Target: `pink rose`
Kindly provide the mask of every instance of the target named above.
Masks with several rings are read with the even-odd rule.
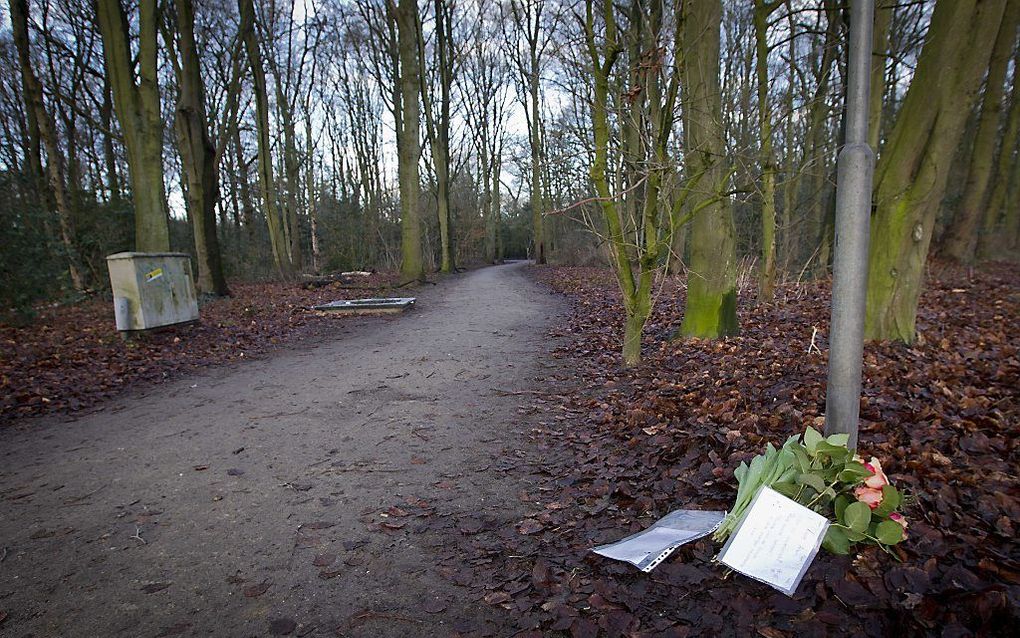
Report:
[[[870,462],[864,464],[865,468],[872,472],[872,476],[868,477],[864,482],[867,487],[879,490],[884,486],[890,484],[882,469],[880,462],[876,457],[871,457]]]
[[[907,535],[906,531],[908,526],[908,523],[904,516],[897,512],[894,512],[889,515],[890,520],[892,520],[902,526],[904,531],[903,535],[905,539]]]
[[[872,509],[878,508],[883,499],[883,494],[881,489],[875,489],[868,487],[862,486],[855,489],[854,493],[858,501],[866,503]]]

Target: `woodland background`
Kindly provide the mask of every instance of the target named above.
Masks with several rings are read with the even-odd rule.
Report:
[[[253,280],[350,269],[401,270],[409,281],[428,271],[523,257],[563,264],[613,263],[624,295],[631,344],[650,311],[652,283],[664,273],[696,274],[685,332],[709,337],[737,330],[731,296],[738,268],[757,272],[758,294],[767,300],[777,281],[824,277],[831,266],[835,159],[840,143],[846,77],[847,7],[835,0],[711,1],[606,3],[539,0],[452,2],[318,1],[10,0],[0,39],[0,233],[0,294],[6,314],[28,317],[41,301],[72,301],[106,288],[105,255],[124,250],[178,250],[192,253],[201,292],[224,295],[228,279]],[[1011,0],[879,2],[875,19],[870,139],[877,156],[868,336],[910,341],[925,262],[932,251],[961,263],[1017,255],[1020,104],[1016,82],[1018,3]]]

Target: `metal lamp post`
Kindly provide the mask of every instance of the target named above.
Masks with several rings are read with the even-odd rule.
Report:
[[[869,232],[875,155],[867,143],[874,0],[851,0],[849,63],[846,104],[846,142],[837,158],[834,261],[826,402],[826,434],[849,433],[848,447],[855,449],[857,445],[861,387],[864,323],[867,287]]]

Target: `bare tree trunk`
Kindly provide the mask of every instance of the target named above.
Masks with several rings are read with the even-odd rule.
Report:
[[[993,257],[1001,246],[1004,235],[1000,226],[1000,214],[1007,202],[1011,179],[1016,180],[1016,173],[1020,168],[1020,162],[1013,157],[1020,137],[1020,82],[1014,81],[1010,96],[1010,104],[1005,129],[1002,136],[992,189],[985,208],[978,245],[978,256],[983,259]],[[1014,57],[1014,68],[1020,68],[1020,49]]]
[[[103,151],[107,181],[107,187],[110,201],[119,201],[122,196],[113,135],[109,132],[112,130],[113,102],[112,90],[108,78],[104,77],[103,86],[103,102],[101,108],[101,123],[105,132],[103,136]]]
[[[47,169],[50,187],[58,215],[61,239],[67,260],[70,279],[75,290],[84,290],[86,286],[74,235],[73,216],[63,173],[63,157],[58,146],[52,118],[44,104],[42,87],[31,65],[28,31],[28,0],[9,0],[14,41],[18,51],[26,110],[33,115],[40,140],[45,147],[48,158]]]
[[[541,154],[540,119],[541,115],[539,100],[540,71],[538,57],[535,51],[537,43],[532,45],[530,74],[529,79],[530,112],[529,125],[529,138],[531,150],[531,204],[534,252],[535,264],[545,264],[547,260],[543,207],[541,171]]]
[[[139,0],[138,79],[136,83],[134,70],[135,60],[130,51],[130,32],[128,20],[119,0],[96,0],[97,22],[102,36],[106,68],[114,99],[114,109],[118,117],[127,155],[135,214],[135,249],[144,252],[160,252],[169,250],[168,214],[163,175],[163,133],[158,80],[158,46],[157,39],[159,12],[158,0]]]
[[[418,46],[419,38],[419,24],[416,0],[400,0],[395,14],[398,30],[399,82],[400,92],[400,123],[398,141],[398,163],[402,235],[402,258],[401,273],[406,282],[425,280],[422,254],[422,242],[418,207],[420,186],[418,164],[420,157],[420,120],[419,97],[421,84]]]
[[[216,208],[219,198],[219,184],[216,151],[208,132],[205,105],[205,93],[194,30],[195,16],[192,0],[175,0],[179,40],[178,47],[180,58],[178,77],[179,94],[175,114],[175,127],[181,159],[187,185],[187,207],[193,231],[198,269],[197,286],[200,292],[221,296],[230,295],[223,270],[216,224]]]
[[[320,247],[318,237],[318,225],[316,203],[317,198],[314,167],[315,165],[311,118],[308,112],[305,122],[308,167],[306,172],[307,188],[307,201],[310,226],[312,258],[312,267],[314,272],[319,273],[321,262]],[[305,110],[310,110],[310,100]]]
[[[1008,65],[1017,40],[1017,26],[1020,19],[1020,0],[1007,0],[1007,6],[1000,25],[990,60],[980,114],[972,148],[969,169],[961,203],[947,231],[943,253],[947,258],[960,263],[969,263],[973,261],[976,247],[978,226],[988,200],[988,186],[994,168],[995,148],[999,133],[1005,79]]]
[[[255,15],[253,0],[237,0],[241,21],[239,29],[246,50],[253,79],[253,89],[256,105],[256,121],[258,145],[258,156],[257,161],[260,191],[263,209],[267,222],[275,264],[280,275],[285,278],[293,276],[295,269],[290,257],[282,220],[276,201],[276,189],[273,174],[269,128],[269,110],[265,72],[262,63],[254,25]]]
[[[434,0],[437,78],[439,85],[439,113],[436,113],[427,83],[422,73],[422,103],[426,121],[427,137],[430,143],[436,177],[437,211],[441,250],[440,272],[451,273],[456,269],[452,242],[450,192],[450,153],[449,142],[450,120],[450,90],[452,82],[452,63],[449,50],[450,44],[449,6],[446,0]],[[424,59],[424,41],[419,39],[420,58]],[[423,38],[420,25],[417,30],[419,38]]]
[[[894,8],[893,0],[879,0],[876,4],[873,33],[873,43],[870,88],[869,121],[869,145],[877,157],[881,140],[881,125],[885,84],[886,61],[889,45],[889,36]]]
[[[300,168],[297,155],[296,132],[294,120],[294,109],[289,100],[283,84],[283,79],[276,66],[273,64],[276,94],[277,110],[282,124],[283,140],[283,172],[286,177],[285,209],[283,221],[285,233],[288,243],[288,253],[292,266],[296,270],[300,270],[302,262],[301,247],[301,237],[298,213],[298,194],[301,189],[300,180]]]
[[[762,262],[760,266],[758,297],[760,301],[770,301],[774,295],[776,272],[776,170],[772,138],[772,119],[768,97],[769,84],[768,75],[768,58],[769,54],[767,26],[769,16],[780,6],[782,0],[767,2],[763,0],[754,0],[754,17],[756,52],[756,73],[760,136],[761,136],[759,160],[762,172],[761,194],[762,198],[762,235],[761,244]]]
[[[827,273],[829,267],[832,229],[831,209],[825,205],[832,198],[826,198],[826,184],[829,168],[829,153],[826,147],[827,128],[825,124],[829,110],[828,97],[832,82],[832,71],[840,38],[839,8],[835,0],[823,0],[826,17],[826,29],[823,40],[822,53],[816,87],[809,110],[809,121],[807,134],[808,150],[803,165],[810,166],[807,199],[810,203],[809,212],[817,253],[816,271],[821,274]]]

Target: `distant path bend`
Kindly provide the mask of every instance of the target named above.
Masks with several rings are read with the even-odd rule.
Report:
[[[412,497],[428,497],[444,516],[481,510],[511,524],[521,509],[515,479],[490,467],[524,440],[516,432],[522,391],[539,389],[549,370],[547,329],[563,310],[559,301],[525,277],[520,263],[477,270],[420,290],[417,308],[401,316],[337,321],[338,338],[303,343],[264,360],[192,375],[110,402],[100,411],[68,424],[55,417],[0,429],[0,553],[0,609],[9,615],[0,627],[3,636],[261,636],[286,627],[290,619],[299,624],[292,635],[333,636],[444,635],[462,619],[480,621],[492,614],[436,573],[433,549],[444,541],[409,528],[388,533],[378,527],[379,513]]]

